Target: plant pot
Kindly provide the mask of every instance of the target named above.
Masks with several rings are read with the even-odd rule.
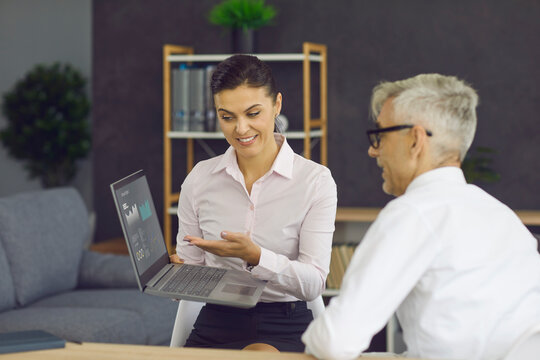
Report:
[[[232,28],[232,52],[237,54],[240,53],[247,54],[251,54],[256,53],[257,49],[256,50],[257,45],[256,36],[257,32],[253,29]]]

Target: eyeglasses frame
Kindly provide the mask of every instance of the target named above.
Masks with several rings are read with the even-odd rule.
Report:
[[[374,129],[367,130],[366,133],[370,144],[373,149],[378,149],[380,145],[381,139],[379,135],[381,133],[397,131],[405,129],[409,129],[418,125],[408,124],[404,124],[402,125],[398,125],[389,127]],[[429,130],[425,129],[427,135],[432,137],[433,133]],[[372,139],[372,135],[375,135],[376,144]]]

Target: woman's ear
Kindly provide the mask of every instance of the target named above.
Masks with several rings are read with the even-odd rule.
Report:
[[[282,106],[282,95],[279,91],[276,96],[274,107],[274,118],[278,116],[280,114]]]

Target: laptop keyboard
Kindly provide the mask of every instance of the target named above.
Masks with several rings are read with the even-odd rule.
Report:
[[[192,265],[184,264],[167,282],[161,290],[178,293],[186,295],[201,296],[208,296],[215,287],[226,272],[226,270],[217,268],[196,266]]]

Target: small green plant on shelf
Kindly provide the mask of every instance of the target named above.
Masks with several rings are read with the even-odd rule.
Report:
[[[491,168],[492,160],[491,156],[497,153],[495,150],[488,147],[478,147],[469,151],[464,160],[461,167],[468,183],[478,183],[476,182],[493,183],[500,180],[500,175]]]
[[[257,29],[263,26],[269,25],[276,15],[276,9],[271,5],[266,5],[264,0],[226,0],[213,7],[210,13],[209,18],[210,23],[234,29],[240,29],[244,30],[251,29]]]
[[[22,160],[30,178],[39,178],[44,187],[49,187],[65,185],[75,176],[77,169],[77,160],[86,157],[90,149],[90,134],[88,122],[90,103],[85,91],[86,79],[69,64],[56,63],[50,66],[41,64],[36,66],[14,85],[13,89],[3,95],[2,111],[8,122],[8,126],[0,131],[0,139],[10,155],[17,159]]]
[[[264,0],[226,0],[212,7],[208,19],[211,24],[222,26],[231,29],[232,35],[232,53],[255,53],[257,50],[257,29],[270,24],[276,15],[277,11],[272,5],[266,5]]]

